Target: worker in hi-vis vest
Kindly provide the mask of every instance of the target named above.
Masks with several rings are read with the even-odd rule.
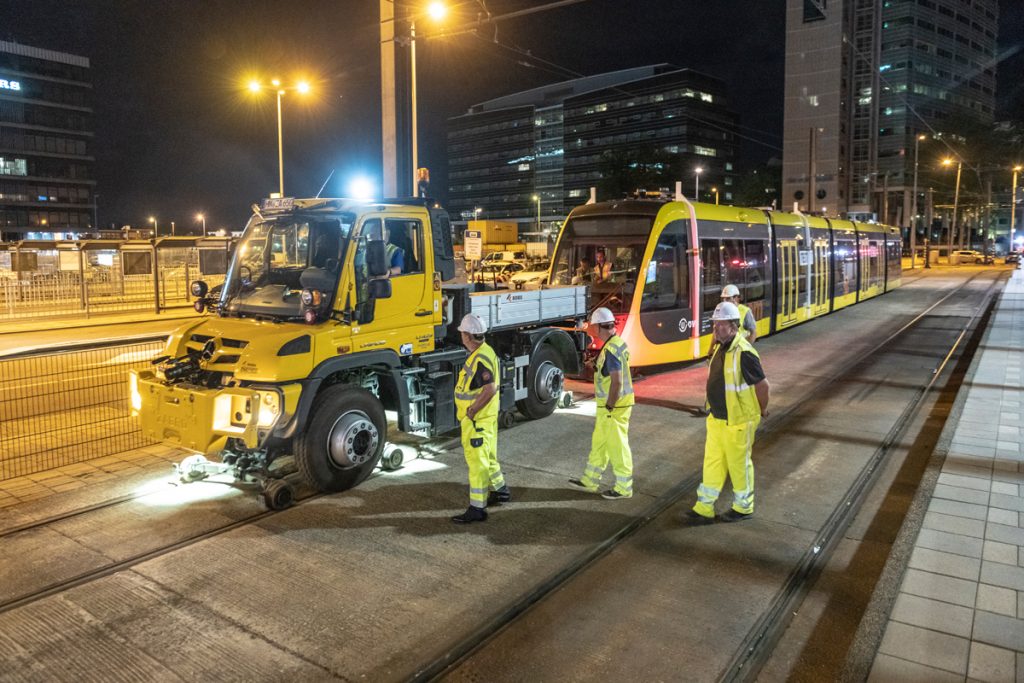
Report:
[[[732,283],[724,287],[721,294],[721,300],[735,304],[739,311],[740,319],[741,323],[740,328],[746,335],[748,341],[754,343],[757,338],[757,330],[755,318],[750,308],[744,304],[740,302],[740,293],[738,287]]]
[[[593,312],[590,323],[596,337],[603,342],[603,348],[595,363],[594,374],[596,417],[588,463],[581,478],[568,480],[572,486],[592,492],[599,492],[603,473],[610,463],[615,476],[615,485],[601,493],[603,498],[613,500],[628,498],[633,496],[633,464],[628,438],[629,421],[634,401],[634,396],[629,367],[629,352],[625,342],[617,335],[614,316],[608,308],[600,307]]]
[[[470,353],[460,373],[455,390],[455,402],[461,429],[461,440],[468,468],[470,492],[470,504],[465,512],[452,518],[455,523],[469,523],[486,520],[488,515],[486,508],[488,504],[496,504],[511,501],[511,494],[504,480],[497,458],[497,421],[499,409],[499,396],[497,386],[499,362],[494,350],[484,340],[486,325],[477,315],[467,314],[459,325],[463,344]]]
[[[754,472],[751,456],[756,430],[762,418],[767,415],[770,387],[760,362],[759,354],[739,330],[741,313],[735,304],[724,300],[716,308],[712,316],[715,346],[711,360],[706,388],[707,403],[706,436],[702,481],[697,490],[697,503],[686,515],[690,522],[699,524],[710,523],[715,519],[715,505],[727,477],[731,480],[734,495],[732,508],[721,516],[722,521],[733,522],[748,519],[754,512]]]

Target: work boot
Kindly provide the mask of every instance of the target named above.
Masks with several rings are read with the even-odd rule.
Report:
[[[489,492],[487,501],[488,505],[493,505],[510,502],[512,498],[511,493],[507,485],[503,485],[502,487],[494,491]]]
[[[742,513],[732,509],[721,515],[722,521],[729,523],[742,521],[751,518],[753,513]]]
[[[632,497],[632,493],[628,494],[623,494],[613,489],[610,489],[601,493],[601,497],[608,500],[614,500],[627,499]]]
[[[586,491],[590,493],[597,493],[599,489],[589,487],[580,479],[569,479],[568,482],[572,487]]]
[[[683,514],[682,519],[685,524],[691,526],[706,525],[714,523],[714,517],[707,517],[690,508]]]
[[[487,520],[488,514],[484,508],[480,508],[473,506],[469,506],[465,512],[460,515],[454,516],[451,518],[454,523],[461,524],[469,524],[475,522],[482,522]]]

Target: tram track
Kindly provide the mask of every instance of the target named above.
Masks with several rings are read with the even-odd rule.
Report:
[[[837,541],[859,511],[884,460],[901,437],[979,317],[991,311],[994,293],[1002,277],[997,276],[990,282],[974,310],[923,386],[918,386],[913,399],[894,423],[880,445],[821,528],[769,606],[755,622],[719,679],[735,681],[753,679],[789,623],[795,605],[799,604],[830,557]],[[488,645],[492,639],[552,593],[565,587],[587,569],[597,564],[613,550],[666,513],[696,489],[701,477],[699,472],[680,480],[658,498],[640,515],[511,604],[468,636],[416,672],[410,681],[439,681]],[[768,436],[790,422],[829,386],[849,376],[862,366],[877,359],[879,353],[935,313],[939,307],[965,291],[971,297],[970,286],[984,273],[976,273],[891,332],[881,341],[842,365],[835,371],[805,390],[800,398],[764,420],[759,431]],[[679,403],[638,400],[691,414],[694,408]],[[970,353],[980,337],[975,336]]]

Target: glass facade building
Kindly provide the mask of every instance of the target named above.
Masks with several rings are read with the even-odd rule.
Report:
[[[802,210],[834,213],[873,213],[888,224],[910,225],[916,135],[953,132],[970,125],[992,125],[994,110],[998,0],[787,0],[783,198],[787,207],[796,202]]]
[[[75,234],[93,229],[94,178],[92,89],[88,58],[0,40],[0,239],[11,241],[28,237]]]
[[[528,223],[539,219],[536,197],[540,197],[540,216],[544,222],[563,219],[570,209],[587,201],[591,187],[599,186],[610,153],[626,159],[657,155],[657,159],[679,171],[687,196],[694,183],[693,168],[702,167],[700,180],[702,200],[713,199],[709,189],[717,184],[722,201],[731,201],[737,116],[728,106],[722,81],[691,70],[663,64],[581,78],[491,100],[472,107],[467,114],[450,119],[448,137],[449,185],[448,208],[455,220],[479,217]]]

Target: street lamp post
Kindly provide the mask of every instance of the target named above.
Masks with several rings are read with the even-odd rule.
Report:
[[[694,169],[695,175],[695,192],[694,201],[699,201],[699,179],[702,172],[703,168],[698,166]]]
[[[952,263],[953,240],[953,236],[957,228],[957,220],[958,204],[962,164],[962,159],[957,158],[957,172],[954,201],[953,214],[948,239],[948,248],[947,259],[950,264]],[[943,159],[943,165],[950,166],[953,161],[951,158]]]
[[[536,224],[538,234],[541,230],[540,226],[541,222],[541,196],[536,194],[531,197],[536,202],[537,210],[537,219]]]
[[[279,193],[283,198],[284,194],[283,173],[283,136],[282,113],[282,98],[288,90],[292,90],[302,94],[306,94],[310,91],[310,87],[308,83],[304,81],[300,81],[291,87],[285,87],[281,85],[280,79],[271,79],[271,85],[275,88],[276,92],[277,123],[278,141],[279,181]],[[263,88],[263,86],[257,79],[249,82],[249,90],[254,93],[259,93]]]
[[[158,223],[156,218],[152,216],[150,216],[148,220],[149,222],[153,224],[154,228],[154,238],[159,236],[158,235]]]
[[[916,268],[916,229],[918,208],[917,201],[918,176],[919,142],[927,138],[925,134],[915,136],[914,172],[913,181],[913,187],[910,234],[911,269]]]
[[[1010,228],[1009,253],[1014,250],[1015,216],[1015,210],[1017,199],[1016,195],[1018,174],[1024,167],[1017,165],[1013,167],[1011,200],[1010,205],[1011,205]]]
[[[201,222],[202,226],[202,233],[205,238],[207,236],[206,221],[205,214],[199,212],[196,216],[196,220]]]
[[[717,187],[712,186],[711,191],[714,195],[715,199],[715,204],[719,206],[719,192],[717,188]]]

